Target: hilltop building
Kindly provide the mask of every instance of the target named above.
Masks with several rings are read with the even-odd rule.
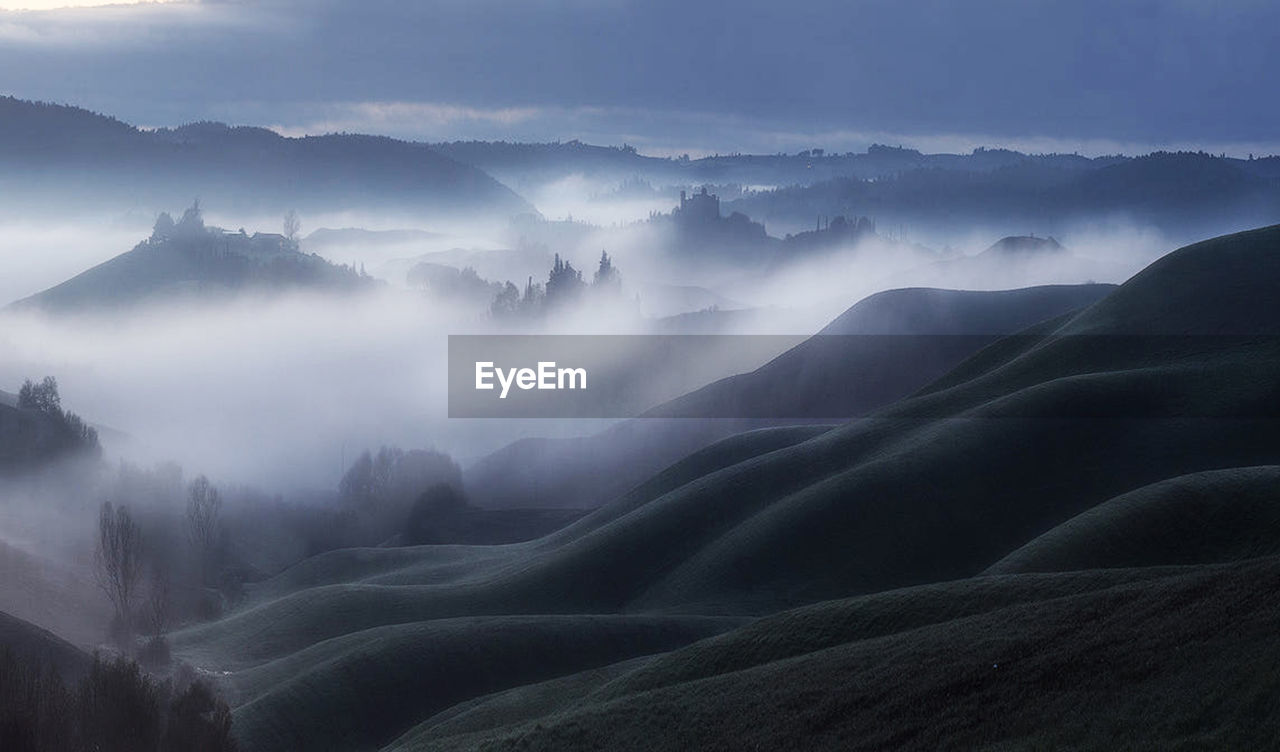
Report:
[[[719,253],[728,251],[737,255],[767,252],[779,241],[768,236],[763,224],[755,222],[741,212],[734,212],[726,217],[721,216],[719,196],[709,192],[705,186],[691,196],[683,190],[680,194],[680,205],[672,210],[670,219],[677,233],[676,240],[677,246],[687,251]]]
[[[683,189],[680,193],[680,206],[672,212],[679,223],[687,225],[707,225],[721,219],[719,197],[714,194],[709,194],[707,189],[704,185],[699,192],[689,197]]]

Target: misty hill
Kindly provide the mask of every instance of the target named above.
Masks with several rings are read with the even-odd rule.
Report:
[[[913,169],[874,179],[842,176],[823,182],[768,191],[732,201],[726,206],[772,225],[812,226],[814,216],[847,214],[851,211],[875,217],[881,226],[905,225],[936,231],[983,224],[1032,226],[1056,233],[1085,218],[1110,217],[1146,223],[1177,234],[1197,234],[1207,227],[1235,226],[1274,221],[1280,208],[1280,183],[1245,162],[1198,153],[1159,153],[1100,164],[1091,169],[1066,169],[1033,160],[1019,161],[987,172],[936,167]]]
[[[814,336],[752,372],[727,377],[651,410],[649,416],[677,417],[740,416],[744,417],[829,419],[859,416],[912,394],[999,337],[1089,305],[1113,290],[1111,284],[1039,287],[992,292],[921,289],[893,290],[875,294],[855,305]]]
[[[0,570],[5,574],[0,580],[0,611],[51,632],[79,646],[91,646],[100,642],[103,635],[102,626],[110,619],[109,608],[89,573],[9,542],[0,541]],[[17,489],[10,485],[6,492],[16,495]]]
[[[1275,463],[1280,432],[1273,385],[1280,372],[1280,317],[1265,300],[1280,282],[1280,226],[1204,242],[1172,253],[1044,337],[1022,336],[997,342],[914,398],[775,454],[757,466],[720,479],[701,501],[706,503],[732,485],[732,509],[746,508],[731,530],[645,592],[643,603],[732,603],[749,591],[764,599],[824,598],[975,574],[1035,535],[1090,507],[1139,486],[1199,470]],[[774,479],[787,478],[758,498],[754,490]],[[718,501],[721,520],[730,512]]]
[[[864,240],[876,237],[875,222],[866,216],[849,219],[842,215],[828,219],[824,227],[821,223],[815,229],[787,235],[784,239],[783,252],[788,254],[838,248],[842,246],[852,246]]]
[[[422,145],[380,137],[345,134],[290,139],[263,128],[233,127],[218,123],[197,123],[170,129],[144,130],[79,108],[26,101],[0,97],[0,183],[12,197],[5,210],[42,213],[54,206],[63,215],[67,207],[154,211],[179,196],[198,196],[229,211],[282,214],[289,209],[305,212],[365,209],[413,211],[416,215],[441,217],[466,213],[497,219],[532,210],[526,202],[478,169],[457,162]]]
[[[575,174],[626,185],[649,183],[653,186],[693,186],[705,184],[751,186],[807,185],[840,177],[854,177],[864,180],[890,177],[903,172],[922,169],[944,169],[971,172],[982,172],[1028,164],[1061,171],[1089,170],[1123,161],[1124,157],[1088,158],[1065,154],[1029,155],[1006,149],[978,148],[967,154],[925,154],[915,149],[874,144],[865,152],[836,153],[812,148],[789,154],[719,154],[697,158],[662,158],[645,156],[630,147],[597,146],[575,141],[556,143],[459,142],[435,144],[431,147],[461,162],[472,164],[516,186],[529,186],[555,181]]]
[[[987,739],[1043,739],[1048,747],[1096,740],[1059,719],[1080,705],[1079,685],[1090,682],[1088,717],[1110,719],[1097,734],[1136,734],[1131,712],[1153,705],[1178,723],[1142,733],[1176,741],[1201,732],[1251,748],[1255,724],[1235,722],[1236,699],[1266,695],[1274,651],[1276,559],[1236,559],[1272,549],[1275,526],[1252,526],[1249,546],[1199,546],[1198,565],[983,577],[987,568],[1079,514],[1140,487],[1196,472],[1280,464],[1280,421],[1274,384],[1280,383],[1280,318],[1266,293],[1280,285],[1280,225],[1200,243],[1174,252],[1087,308],[993,343],[914,396],[859,420],[832,429],[776,428],[733,436],[677,462],[594,513],[541,540],[506,547],[339,550],[307,561],[254,589],[246,605],[222,620],[174,635],[177,653],[232,673],[241,737],[250,749],[325,748],[354,737],[370,746],[451,744],[504,743],[508,733],[551,747],[588,745],[605,733],[681,746],[718,738],[790,738],[891,703],[869,743],[931,747],[959,732]],[[401,697],[407,672],[388,669],[409,643],[426,652],[436,640],[407,636],[451,627],[448,619],[520,615],[528,625],[544,614],[562,615],[555,639],[597,645],[596,614],[769,617],[746,625],[701,622],[720,635],[644,662],[583,667],[590,673],[566,676],[561,663],[537,679],[530,663],[508,661],[513,645],[534,645],[500,618],[468,631],[490,694],[432,719],[434,703],[417,711],[396,699],[382,714],[334,713],[361,696]],[[1247,509],[1204,485],[1214,502],[1136,504],[1098,529],[1120,533],[1163,519],[1149,534],[1193,535],[1197,510]],[[832,717],[813,697],[843,698]],[[483,736],[447,739],[448,727]],[[972,730],[976,716],[1004,721]],[[441,665],[414,652],[412,665]],[[1223,711],[1205,719],[1206,700]],[[824,743],[840,747],[848,729]]]
[[[947,284],[974,290],[989,289],[994,282],[1010,276],[1026,280],[1049,280],[1080,284],[1102,281],[1124,281],[1136,271],[1131,260],[1111,258],[1101,254],[1097,256],[1081,256],[1051,237],[1023,236],[1007,236],[979,253],[946,257],[904,270],[888,277],[886,281],[927,285]]]
[[[596,507],[679,457],[730,433],[766,425],[777,419],[830,419],[859,415],[912,393],[997,337],[1089,304],[1108,292],[1108,285],[1046,287],[997,292],[971,292],[923,289],[896,290],[879,293],[857,303],[815,336],[752,373],[732,376],[654,409],[646,418],[624,422],[592,437],[562,439],[523,439],[503,448],[467,468],[463,474],[469,492],[480,506]],[[691,416],[718,419],[697,421],[678,419]]]
[[[634,148],[589,145],[575,139],[567,142],[539,143],[464,141],[431,144],[432,149],[459,162],[477,167],[519,188],[529,187],[562,179],[574,174],[587,174],[593,177],[622,181],[633,175],[673,177],[678,171],[678,164],[672,160],[642,156]]]
[[[54,460],[85,454],[96,455],[98,448],[97,432],[85,424],[74,414],[61,411],[48,411],[0,403],[0,476],[30,471]]]
[[[165,214],[158,220],[153,235],[130,250],[49,289],[11,304],[13,308],[64,312],[124,307],[186,296],[208,297],[241,292],[308,289],[348,292],[366,288],[375,283],[350,267],[334,265],[316,255],[301,253],[292,242],[279,234],[230,232],[204,225],[198,206],[188,210],[181,221],[175,223]]]
[[[392,259],[372,270],[384,278],[399,283],[405,283],[407,272],[415,266],[423,263],[447,266],[459,269],[472,268],[482,278],[494,280],[526,280],[531,276],[537,279],[544,277],[553,264],[553,254],[545,249],[475,249],[453,248],[448,250],[431,252],[409,257]]]
[[[1028,256],[1055,255],[1067,251],[1057,240],[1051,237],[1043,238],[1032,236],[1008,236],[998,241],[981,254],[999,257],[1011,257],[1016,258]]]
[[[313,252],[320,252],[328,249],[355,246],[366,247],[394,246],[416,244],[441,239],[442,234],[421,230],[404,229],[394,230],[371,230],[360,228],[319,228],[300,240],[300,244]]]
[[[710,310],[725,311],[746,308],[743,304],[707,288],[689,285],[655,284],[647,284],[641,286],[637,293],[642,315],[649,317],[660,318],[680,315],[685,313]]]
[[[91,661],[90,656],[53,633],[4,612],[0,612],[0,653],[7,651],[20,662],[27,665],[37,665],[51,669],[67,680],[76,680],[88,671]]]

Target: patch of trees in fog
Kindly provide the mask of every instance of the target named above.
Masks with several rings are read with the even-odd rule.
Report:
[[[106,659],[95,656],[84,678],[69,684],[55,669],[38,661],[22,660],[7,650],[0,652],[0,749],[10,752],[231,752],[238,748],[231,734],[232,718],[230,708],[189,667],[160,682],[143,672],[138,664],[121,657]]]
[[[535,283],[531,276],[527,281],[523,293],[509,280],[493,299],[489,310],[495,319],[531,318],[549,313],[568,310],[582,304],[599,305],[616,305],[622,298],[621,275],[607,252],[603,250],[590,284],[583,279],[582,272],[556,254],[546,283]]]
[[[48,462],[70,456],[96,457],[101,453],[97,431],[76,414],[62,407],[56,379],[49,375],[38,382],[27,379],[19,390],[15,405],[11,407],[0,404],[0,472],[11,474],[31,471]]]

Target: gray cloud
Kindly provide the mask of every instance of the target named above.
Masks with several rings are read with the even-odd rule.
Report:
[[[1272,144],[1279,105],[1261,89],[1280,72],[1280,52],[1269,41],[1270,30],[1280,26],[1280,7],[1253,0],[1213,4],[1142,1],[1027,2],[1003,0],[957,3],[940,0],[780,3],[751,0],[732,3],[627,2],[446,2],[434,3],[268,0],[0,14],[0,88],[21,96],[82,103],[132,121],[157,125],[211,117],[310,130],[328,121],[378,124],[377,109],[401,108],[387,126],[419,137],[543,137],[561,128],[566,139],[588,131],[609,142],[637,134],[674,148],[691,143],[701,121],[729,150],[798,134],[976,134],[1007,139],[1159,144]],[[413,133],[413,106],[424,115]]]

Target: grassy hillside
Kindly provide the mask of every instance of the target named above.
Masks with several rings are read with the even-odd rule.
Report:
[[[665,651],[735,626],[734,621],[694,617],[541,616],[448,620],[390,626],[349,634],[314,646],[272,663],[238,674],[235,684],[241,701],[236,711],[236,734],[251,741],[254,750],[345,750],[374,748],[390,740],[422,718],[471,697],[611,663],[637,655]]]
[[[773,467],[747,471],[742,485],[759,490],[773,478],[807,476],[806,484],[784,495],[775,480],[768,508],[750,517],[663,578],[639,604],[694,603],[744,592],[775,593],[779,599],[813,599],[975,574],[1027,540],[1085,509],[1144,484],[1200,470],[1275,463],[1280,442],[1276,385],[1280,380],[1280,339],[1266,335],[1280,330],[1280,317],[1266,301],[1280,284],[1280,226],[1201,243],[1172,253],[1044,338],[966,382],[897,404],[870,420],[847,425],[772,457]],[[1256,335],[1247,337],[1196,336],[1226,332]]]
[[[587,698],[551,714],[515,724],[452,736],[409,734],[386,750],[503,749],[941,749],[1260,749],[1270,747],[1280,730],[1280,713],[1272,699],[1280,686],[1280,658],[1273,630],[1280,608],[1273,595],[1280,582],[1280,567],[1274,558],[1121,584],[1039,602],[1019,604],[914,629],[802,651],[792,657],[754,662],[697,679],[609,698]],[[712,640],[686,649],[690,662]]]
[[[54,632],[66,639],[82,646],[95,645],[103,639],[110,614],[105,598],[87,572],[74,570],[56,561],[36,555],[0,540],[0,609],[12,616]]]
[[[1210,471],[1173,478],[1132,491],[1096,506],[1032,540],[989,568],[988,573],[999,574],[1221,562],[1280,555],[1280,465]]]
[[[44,629],[6,613],[0,612],[0,653],[8,652],[22,664],[39,666],[53,670],[67,681],[77,680],[88,671],[92,661],[91,657],[67,641]]]
[[[413,665],[437,665],[425,643],[449,644],[450,619],[476,619],[476,670],[532,652],[522,629],[559,622],[544,635],[570,654],[602,619],[764,616],[736,631],[622,668],[559,663],[411,706],[391,701],[389,726],[407,732],[398,749],[529,746],[535,748],[1050,748],[1098,746],[1252,748],[1275,733],[1277,560],[1252,558],[1280,550],[1270,488],[1280,451],[1280,314],[1269,301],[1280,284],[1280,226],[1184,247],[1085,309],[992,344],[919,395],[832,429],[776,429],[733,438],[689,457],[566,529],[541,540],[484,550],[464,547],[339,552],[305,563],[257,589],[243,608],[222,620],[173,635],[176,653],[209,668],[231,670],[229,686],[248,700],[237,710],[238,731],[250,749],[286,745],[313,724],[365,746],[392,740],[334,717],[360,715],[373,697],[394,696]],[[1108,567],[1093,571],[980,576],[1030,561],[1032,569]],[[616,661],[677,646],[617,653]],[[445,703],[467,703],[432,721]]]
[[[862,415],[911,394],[1002,334],[1011,334],[1035,323],[1091,304],[1113,288],[1106,285],[1050,286],[995,292],[973,292],[914,288],[881,292],[858,302],[812,338],[755,371],[723,379],[651,411],[645,419],[625,422],[592,437],[564,439],[525,439],[502,448],[466,469],[465,479],[471,497],[481,506],[597,507],[667,465],[723,436],[790,419],[814,421]],[[660,416],[716,418],[705,420],[663,420]]]
[[[1114,288],[1109,285],[1048,286],[993,292],[963,291],[920,288],[886,291],[861,301],[814,336],[752,372],[722,379],[651,410],[653,416],[739,416],[769,418],[848,418],[866,414],[916,392],[998,338],[1096,302]]]
[[[1018,604],[1044,601],[1097,591],[1128,583],[1143,582],[1186,573],[1176,567],[1140,570],[990,577],[936,584],[811,605],[761,619],[745,626],[668,653],[500,693],[466,703],[425,720],[389,748],[408,749],[428,746],[430,740],[477,732],[486,732],[590,705],[601,705],[650,691],[718,677],[860,641],[877,639],[993,612]]]
[[[374,283],[348,267],[334,265],[318,256],[300,252],[281,235],[232,233],[204,226],[202,219],[191,211],[176,227],[161,229],[129,251],[89,269],[53,287],[12,304],[13,308],[65,312],[124,307],[186,296],[210,296],[251,291],[297,289],[352,291],[369,288]]]

